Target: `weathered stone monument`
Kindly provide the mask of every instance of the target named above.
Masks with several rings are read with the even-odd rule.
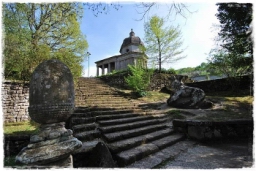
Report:
[[[30,81],[29,102],[29,115],[31,119],[41,124],[39,132],[35,135],[31,136],[29,145],[23,149],[21,151],[16,157],[16,161],[34,167],[72,167],[72,159],[71,155],[73,151],[81,147],[82,143],[78,139],[73,137],[73,131],[65,128],[65,122],[72,114],[75,106],[74,101],[75,96],[73,78],[72,74],[67,66],[61,62],[55,59],[42,62],[33,73]]]
[[[169,106],[181,108],[208,108],[212,107],[213,104],[209,101],[205,100],[205,94],[203,90],[199,88],[196,88],[187,86],[186,87],[182,81],[183,76],[174,76],[170,77],[171,81],[172,81],[171,86],[171,89],[175,92],[169,96],[171,97],[167,100],[167,103]]]

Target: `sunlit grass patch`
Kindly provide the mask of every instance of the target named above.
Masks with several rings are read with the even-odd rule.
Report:
[[[224,98],[230,101],[236,101],[241,103],[245,103],[252,104],[254,99],[253,96],[246,96],[242,97],[226,97]]]
[[[149,91],[147,96],[142,97],[137,100],[141,100],[147,102],[152,102],[165,101],[171,96],[168,94],[156,91]]]
[[[178,110],[170,110],[167,112],[165,113],[173,119],[186,119],[186,117],[182,115],[182,111]]]
[[[29,134],[33,134],[37,132],[39,128],[39,124],[33,121],[27,121],[25,122],[8,123],[4,123],[3,127],[4,129],[4,134],[12,135]]]

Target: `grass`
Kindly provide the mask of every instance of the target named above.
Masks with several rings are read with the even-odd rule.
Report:
[[[9,123],[5,123],[3,127],[4,129],[4,134],[7,135],[30,135],[35,133],[38,132],[39,128],[39,124],[35,122],[31,121],[26,121],[28,122],[23,122]]]
[[[225,97],[226,100],[231,101],[236,101],[241,103],[245,103],[252,104],[254,99],[253,96],[246,96],[242,97]]]
[[[252,107],[253,105],[254,97],[248,94],[251,94],[249,93],[245,91],[246,92],[223,92],[215,94],[216,95],[207,96],[208,99],[213,101],[214,102],[221,103],[223,107],[219,109],[214,109],[205,116],[203,116],[195,117],[195,119],[203,120],[216,121],[223,121],[233,119],[252,119],[253,115]]]
[[[24,164],[18,163],[15,162],[15,157],[17,156],[7,156],[9,157],[4,157],[4,167],[16,167],[14,166],[18,167],[16,166],[21,166]]]
[[[210,113],[206,116],[201,116],[193,118],[196,120],[209,121],[225,121],[235,119],[252,119],[252,113],[246,113],[248,114],[242,113],[238,113],[231,111],[220,110],[216,110],[216,113]]]
[[[183,112],[180,110],[169,110],[166,114],[171,117],[173,118],[171,119],[185,119],[186,117],[181,114]]]
[[[149,91],[147,96],[141,97],[136,100],[140,100],[146,102],[150,102],[148,103],[153,102],[165,101],[171,96],[168,94],[156,91]]]

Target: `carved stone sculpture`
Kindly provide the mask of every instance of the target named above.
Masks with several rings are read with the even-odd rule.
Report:
[[[72,136],[73,131],[65,128],[65,122],[70,117],[74,110],[75,105],[74,102],[74,88],[73,77],[68,67],[58,60],[52,59],[43,62],[36,68],[32,75],[30,83],[29,102],[30,103],[29,112],[31,119],[41,124],[39,132],[35,135],[31,136],[29,145],[23,149],[16,157],[16,161],[30,165],[48,166],[46,165],[61,167],[68,167],[70,163],[67,163],[73,151],[81,147],[82,143],[77,139]]]
[[[205,94],[203,90],[202,89],[186,86],[184,84],[181,80],[182,80],[182,76],[173,76],[170,78],[172,82],[171,89],[172,89],[174,93],[170,95],[170,97],[167,101],[167,103],[169,106],[181,108],[208,108],[212,107],[212,103],[204,100],[205,98]]]

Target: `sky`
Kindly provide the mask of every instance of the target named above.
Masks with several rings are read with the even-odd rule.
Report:
[[[136,36],[140,37],[143,42],[144,36],[144,23],[149,20],[150,16],[155,14],[161,17],[166,17],[169,3],[168,2],[162,3],[157,7],[153,8],[148,16],[146,16],[144,20],[138,21],[143,15],[139,14],[141,10],[135,7],[135,1],[130,2],[121,2],[120,4],[122,7],[118,10],[113,9],[110,8],[108,14],[102,14],[97,17],[95,17],[92,11],[85,8],[84,12],[84,16],[81,22],[81,32],[85,35],[89,45],[88,52],[90,52],[89,61],[86,59],[83,63],[84,70],[83,75],[87,77],[89,72],[89,76],[96,76],[96,66],[95,62],[112,56],[120,54],[119,51],[124,39],[128,37],[132,28]],[[187,12],[185,17],[172,15],[166,23],[166,26],[178,26],[179,24],[182,33],[183,45],[184,50],[183,55],[187,56],[186,58],[174,63],[162,65],[167,69],[172,68],[177,69],[187,67],[194,67],[199,65],[203,62],[207,62],[207,55],[214,46],[214,42],[213,40],[217,33],[213,28],[213,24],[218,24],[218,20],[215,15],[217,12],[217,7],[214,1],[208,2],[192,2],[185,3],[191,13]],[[90,68],[88,70],[88,63]]]
[[[217,34],[217,30],[212,29],[213,24],[218,24],[219,22],[215,15],[217,12],[216,2],[222,2],[214,0],[209,1],[199,0],[157,0],[160,5],[151,9],[150,13],[146,16],[144,20],[138,21],[142,16],[139,12],[142,11],[134,6],[135,4],[144,1],[151,1],[149,0],[119,0],[120,4],[122,7],[117,10],[110,8],[107,14],[101,14],[95,17],[92,11],[86,8],[84,10],[84,15],[80,22],[80,27],[82,32],[86,37],[89,46],[88,51],[91,55],[82,63],[83,67],[83,76],[96,76],[96,66],[95,62],[115,55],[119,55],[120,48],[124,39],[128,37],[132,28],[135,33],[135,35],[140,37],[143,42],[144,38],[144,23],[149,20],[150,16],[157,14],[160,17],[166,17],[170,4],[170,2],[181,2],[185,4],[192,13],[186,12],[186,18],[179,15],[172,15],[166,23],[166,27],[171,25],[175,27],[179,25],[182,33],[183,45],[182,49],[185,49],[183,55],[187,56],[186,58],[170,64],[164,64],[163,67],[167,69],[172,68],[177,69],[187,67],[195,67],[199,65],[203,62],[207,62],[207,57],[210,51],[214,46],[214,38]],[[38,0],[37,2],[66,2],[64,1],[73,2],[69,0]],[[110,3],[116,3],[116,0],[109,1],[105,0],[101,0],[101,2]],[[17,0],[3,0],[3,2],[17,2]],[[100,2],[93,0],[86,0],[93,3]],[[19,0],[19,2],[26,2],[29,0]],[[225,2],[234,2],[231,0],[225,0]],[[245,2],[242,0],[236,0],[236,2]],[[75,0],[78,1],[84,2],[85,0]],[[246,1],[250,2],[251,0]]]

